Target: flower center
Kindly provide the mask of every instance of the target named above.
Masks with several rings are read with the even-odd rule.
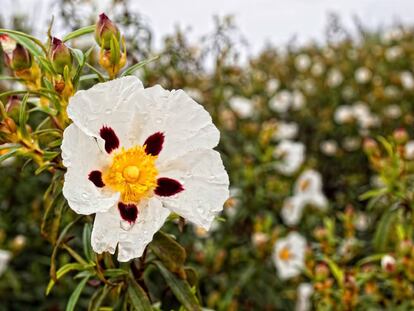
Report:
[[[113,155],[112,162],[108,168],[103,172],[102,177],[104,183],[115,191],[120,192],[122,202],[129,203],[137,203],[142,199],[152,196],[153,192],[157,185],[157,179],[158,171],[155,165],[157,157],[146,153],[144,146],[136,146],[129,149],[122,148],[121,150]]]
[[[309,189],[310,185],[310,180],[308,179],[306,179],[302,181],[300,185],[300,189],[301,191],[305,191]]]
[[[287,247],[283,247],[280,251],[278,255],[281,260],[286,261],[290,260],[292,256],[292,255],[289,248]]]

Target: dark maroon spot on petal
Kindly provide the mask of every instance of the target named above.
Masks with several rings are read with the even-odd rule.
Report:
[[[118,208],[120,212],[122,219],[131,223],[135,222],[137,218],[138,212],[137,206],[134,204],[125,204],[121,202],[118,203]]]
[[[111,153],[113,150],[118,148],[119,146],[119,140],[113,129],[111,127],[103,126],[100,130],[100,134],[101,138],[105,140],[105,149],[107,153]]]
[[[145,150],[147,154],[155,156],[157,155],[161,152],[164,141],[165,135],[161,132],[156,132],[156,133],[152,135],[147,138],[144,144],[145,146]]]
[[[102,173],[99,171],[95,170],[90,172],[88,177],[89,179],[96,187],[101,188],[105,186],[105,185],[102,179]]]
[[[170,178],[162,177],[157,180],[157,186],[154,192],[158,195],[161,196],[171,196],[176,194],[184,190],[183,185],[182,187],[181,183],[176,180]]]

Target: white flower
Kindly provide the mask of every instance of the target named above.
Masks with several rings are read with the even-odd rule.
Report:
[[[338,147],[338,145],[336,141],[334,140],[327,140],[320,143],[320,151],[321,149],[322,153],[328,156],[332,156],[336,154]]]
[[[311,58],[306,54],[299,54],[295,59],[295,66],[298,71],[303,72],[307,70],[308,70],[311,65]]]
[[[333,88],[338,86],[342,83],[344,78],[343,77],[342,73],[337,69],[331,69],[328,73],[327,78],[327,82],[328,86]]]
[[[394,104],[387,106],[384,110],[384,114],[388,117],[394,119],[398,119],[402,114],[402,112],[400,106],[396,104]]]
[[[400,77],[401,83],[404,88],[408,90],[412,90],[414,87],[414,78],[411,72],[407,71],[403,71],[402,73],[401,71]]]
[[[126,261],[141,256],[146,246],[161,227],[172,211],[196,224],[208,230],[217,213],[221,211],[229,193],[228,189],[229,181],[219,153],[213,150],[219,140],[219,133],[207,111],[181,90],[168,92],[159,85],[144,89],[138,78],[130,76],[95,85],[88,90],[77,92],[70,100],[67,111],[74,123],[66,128],[63,136],[62,149],[63,164],[67,167],[63,189],[63,193],[71,208],[77,213],[87,215],[96,213],[91,242],[94,252],[101,253],[107,251],[113,254],[118,245],[118,261]]]
[[[396,60],[397,59],[402,56],[403,53],[403,49],[399,46],[395,46],[388,48],[385,52],[385,58],[389,61],[391,62]]]
[[[354,117],[354,111],[351,106],[347,105],[342,105],[337,107],[334,113],[334,119],[338,124],[342,124],[347,123],[352,121]]]
[[[6,269],[11,258],[11,254],[9,251],[1,250],[0,251],[0,276],[3,274]]]
[[[298,124],[293,122],[278,122],[276,131],[274,135],[274,139],[279,140],[292,139],[296,137],[299,129]]]
[[[312,74],[317,77],[321,76],[324,73],[325,69],[325,65],[321,62],[317,62],[312,66],[311,71]]]
[[[354,223],[355,227],[357,230],[362,232],[367,230],[369,226],[370,222],[370,218],[369,217],[366,213],[360,212],[358,212],[355,219]]]
[[[303,172],[299,177],[295,183],[294,188],[294,192],[295,196],[301,196],[305,203],[316,207],[321,209],[325,209],[327,207],[328,203],[327,199],[323,193],[322,188],[322,177],[320,173],[312,169],[308,169]]]
[[[368,68],[364,67],[359,67],[355,72],[355,79],[358,83],[363,84],[364,84],[370,81],[372,76],[372,73]]]
[[[273,250],[273,258],[278,274],[281,279],[288,279],[299,275],[304,267],[305,256],[306,246],[306,240],[299,233],[295,232],[291,232],[284,238],[280,239],[276,241]]]
[[[290,226],[294,226],[298,224],[299,223],[302,216],[303,210],[305,206],[306,203],[303,197],[299,195],[297,196],[293,196],[286,199],[285,198],[281,212],[281,217],[286,225]]]
[[[295,311],[308,311],[312,309],[311,297],[314,292],[314,289],[311,283],[302,283],[298,286],[297,293],[297,300],[296,302]]]
[[[280,81],[277,79],[273,78],[273,79],[268,80],[266,84],[266,90],[268,94],[272,94],[277,91],[280,86]]]
[[[305,147],[302,143],[298,142],[294,142],[289,140],[282,140],[276,148],[274,154],[276,157],[280,158],[280,163],[277,163],[276,168],[279,172],[285,175],[291,175],[295,173],[300,167],[303,163],[305,158]]]
[[[389,272],[393,272],[395,269],[396,261],[394,257],[390,255],[384,255],[381,260],[381,266],[384,271]]]
[[[354,151],[358,149],[361,145],[361,141],[359,137],[345,137],[342,142],[343,148],[347,151]]]
[[[285,113],[288,111],[292,104],[292,93],[287,90],[282,90],[270,99],[269,103],[269,107],[276,112],[281,113]]]
[[[241,118],[248,118],[252,116],[254,112],[254,106],[252,101],[246,98],[238,96],[236,96],[231,98],[229,104],[232,110]]]
[[[306,103],[306,99],[302,92],[298,90],[295,90],[292,95],[292,109],[297,110],[299,110],[304,107],[305,103]]]
[[[409,160],[413,160],[414,158],[414,140],[411,140],[406,143],[404,150],[405,158]]]

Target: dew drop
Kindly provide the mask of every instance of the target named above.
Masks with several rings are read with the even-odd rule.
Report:
[[[88,199],[89,198],[89,194],[87,192],[83,192],[81,195],[83,199]]]
[[[122,229],[126,231],[132,230],[130,229],[133,227],[134,223],[133,223],[126,221],[121,220],[120,223],[121,230]]]
[[[109,108],[108,107],[105,111],[106,114],[110,114],[112,111],[113,110]]]

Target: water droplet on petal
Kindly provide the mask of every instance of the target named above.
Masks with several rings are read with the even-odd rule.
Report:
[[[89,194],[87,192],[83,192],[81,195],[83,199],[88,199],[89,198]]]
[[[107,108],[105,111],[106,114],[110,114],[112,111],[112,109],[111,108]]]
[[[123,230],[128,231],[133,227],[134,223],[122,220],[120,222],[120,226]]]

